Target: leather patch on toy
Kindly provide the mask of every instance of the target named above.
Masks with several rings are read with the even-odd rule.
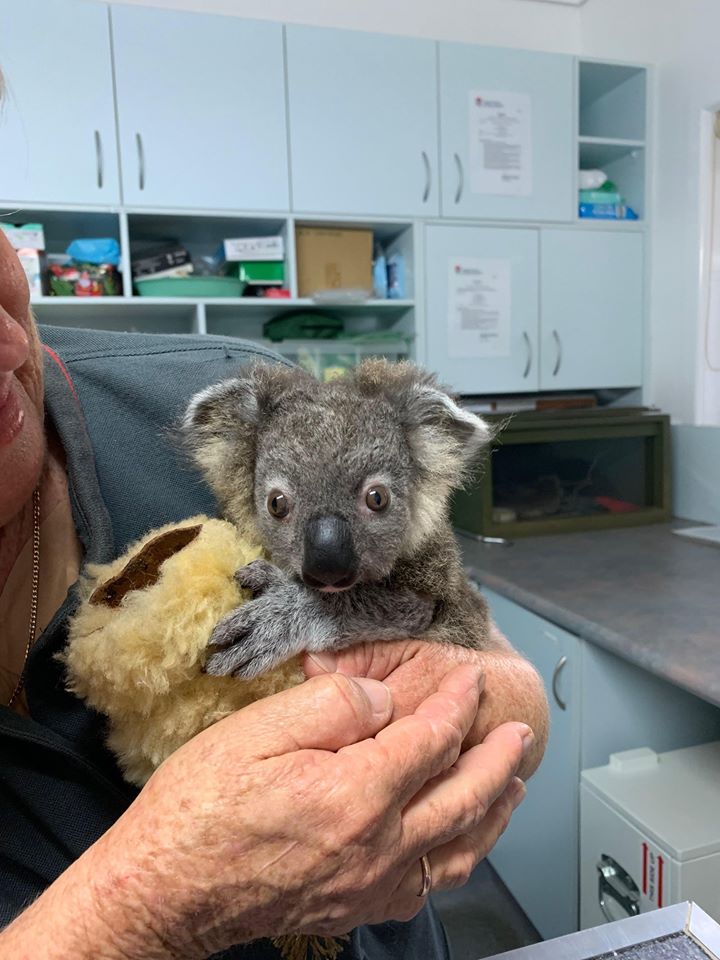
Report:
[[[119,606],[126,594],[135,590],[140,590],[154,585],[159,578],[161,565],[169,558],[180,551],[197,537],[202,528],[202,523],[194,526],[171,530],[152,539],[142,548],[140,552],[132,557],[120,572],[96,588],[90,596],[89,603],[96,605],[105,605],[113,608]]]

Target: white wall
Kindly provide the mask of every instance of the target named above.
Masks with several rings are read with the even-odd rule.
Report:
[[[526,0],[261,0],[127,0],[120,0],[125,3],[232,15],[388,33],[571,53],[577,52],[580,40],[580,11],[576,8],[554,4],[530,2]]]
[[[720,105],[720,58],[717,47],[720,36],[720,3],[716,0],[589,0],[581,15],[582,50],[586,55],[643,61],[656,64],[653,222],[651,234],[652,259],[649,399],[685,423],[712,422],[711,412],[702,408],[702,386],[708,375],[702,356],[702,306],[700,272],[704,225],[701,171],[710,161],[702,147],[701,126],[703,111]]]

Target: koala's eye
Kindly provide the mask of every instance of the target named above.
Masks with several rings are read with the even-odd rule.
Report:
[[[288,515],[290,507],[288,499],[280,490],[272,490],[269,494],[267,500],[267,509],[272,516],[278,519],[282,519]]]
[[[367,506],[372,510],[376,512],[384,510],[387,506],[389,502],[389,493],[385,487],[378,484],[369,488],[365,498]]]

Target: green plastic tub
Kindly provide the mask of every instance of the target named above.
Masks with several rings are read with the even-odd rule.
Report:
[[[205,298],[228,297],[241,297],[246,284],[237,278],[210,276],[171,277],[152,279],[136,279],[135,288],[140,296],[149,297],[190,297]]]

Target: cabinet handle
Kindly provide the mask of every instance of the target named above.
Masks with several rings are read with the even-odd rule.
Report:
[[[97,180],[97,185],[98,189],[102,189],[104,180],[104,172],[103,153],[101,136],[99,130],[94,130],[94,135],[96,158]]]
[[[136,133],[136,143],[138,159],[138,165],[139,187],[141,191],[145,189],[145,158],[142,138],[140,133]]]
[[[422,197],[422,202],[426,203],[429,197],[431,188],[431,167],[429,158],[427,153],[423,149],[422,153],[422,157],[425,169],[426,181]]]
[[[557,354],[556,357],[556,362],[552,374],[553,377],[557,375],[560,369],[562,360],[562,345],[560,337],[557,331],[553,328],[552,335],[556,345]]]
[[[558,692],[558,683],[559,677],[566,664],[568,659],[564,654],[558,661],[553,672],[552,683],[552,690],[554,698],[557,704],[563,711],[567,709],[567,703],[562,700]]]
[[[527,353],[527,359],[525,368],[523,374],[523,378],[527,378],[531,369],[533,357],[531,341],[527,332],[523,330],[523,338],[525,342]]]
[[[464,176],[462,163],[459,154],[454,152],[454,157],[457,169],[458,177],[458,183],[454,199],[455,204],[459,203],[461,198],[464,186]]]

